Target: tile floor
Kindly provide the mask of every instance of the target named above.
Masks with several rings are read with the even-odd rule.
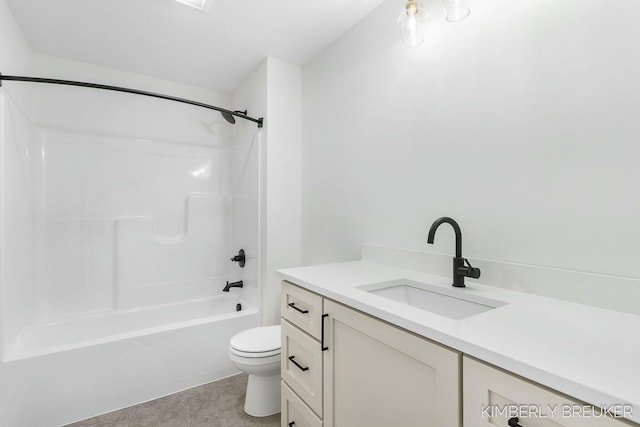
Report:
[[[71,424],[64,427],[243,427],[247,426],[280,427],[280,414],[262,418],[254,418],[245,414],[243,409],[245,390],[247,378],[246,374],[241,374],[148,402]]]

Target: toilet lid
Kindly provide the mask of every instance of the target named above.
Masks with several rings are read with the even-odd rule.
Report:
[[[281,348],[281,328],[279,324],[274,326],[259,327],[246,330],[237,334],[231,338],[230,343],[231,348],[244,353],[261,353],[272,352]]]

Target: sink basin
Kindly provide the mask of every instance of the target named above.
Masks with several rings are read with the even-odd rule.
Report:
[[[457,320],[470,317],[507,304],[504,302],[466,293],[462,290],[456,290],[409,280],[399,280],[388,282],[379,283],[358,287],[370,293],[442,316]]]

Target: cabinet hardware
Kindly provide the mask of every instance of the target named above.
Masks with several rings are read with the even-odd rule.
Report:
[[[511,427],[523,427],[523,426],[519,424],[519,418],[517,417],[513,417],[508,420],[508,426]]]
[[[294,421],[291,422],[287,425],[290,427],[294,427],[295,423]]]
[[[303,310],[295,306],[295,303],[291,302],[293,303],[289,303],[288,306],[299,312],[303,314],[306,314],[310,312],[307,310]]]
[[[296,356],[289,356],[288,359],[296,366],[302,371],[308,371],[309,369],[309,367],[304,367],[295,361],[294,358]]]
[[[325,351],[329,349],[324,343],[325,339],[325,324],[324,319],[330,315],[327,314],[323,314],[321,320],[321,351]]]

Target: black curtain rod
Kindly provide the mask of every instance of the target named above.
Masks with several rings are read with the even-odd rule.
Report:
[[[254,118],[247,115],[246,112],[229,110],[215,106],[202,103],[182,98],[161,94],[133,89],[115,86],[75,81],[32,77],[4,75],[0,73],[0,88],[2,85],[2,80],[54,84],[94,88],[147,96],[188,104],[220,112],[227,121],[229,121],[229,116],[234,116],[257,123],[259,129],[263,127],[263,118]]]

